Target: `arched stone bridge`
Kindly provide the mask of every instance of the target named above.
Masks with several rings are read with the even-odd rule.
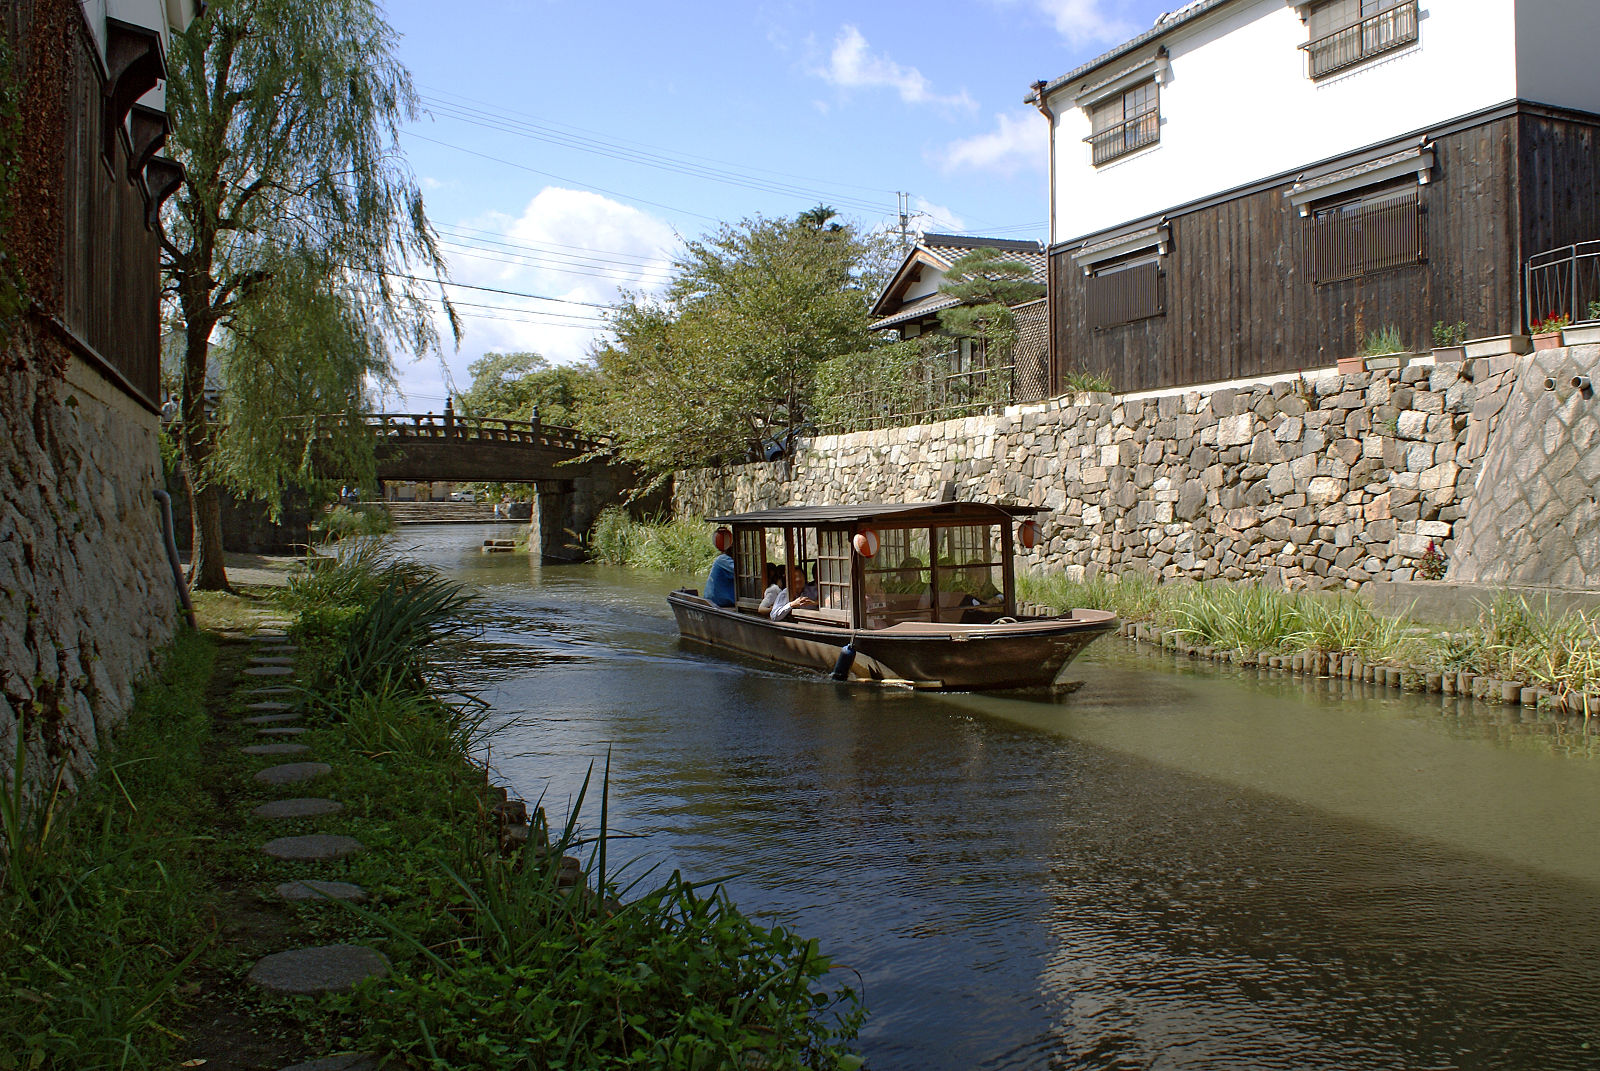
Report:
[[[602,508],[622,503],[634,485],[634,472],[611,455],[606,442],[584,436],[576,429],[536,422],[459,416],[447,409],[444,414],[374,414],[364,418],[375,439],[376,473],[380,480],[519,483],[531,485],[533,503],[528,542],[540,548],[544,559],[573,560],[585,557],[581,546]]]
[[[611,466],[606,443],[585,436],[576,429],[534,422],[458,416],[448,411],[444,414],[372,414],[365,419],[374,436],[378,478],[384,480],[532,483],[540,481],[568,481],[593,475],[596,470]]]

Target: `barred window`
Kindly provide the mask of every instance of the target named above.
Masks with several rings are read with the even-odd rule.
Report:
[[[1159,91],[1155,80],[1151,79],[1094,105],[1090,111],[1092,134],[1084,140],[1090,142],[1093,163],[1097,166],[1159,140]]]
[[[766,549],[765,530],[761,528],[742,528],[737,533],[737,552],[736,594],[740,598],[758,600],[762,598],[766,585],[765,577]]]
[[[1428,254],[1426,206],[1420,186],[1400,191],[1379,192],[1315,210],[1312,214],[1313,280],[1317,283],[1328,283],[1424,262]]]
[[[1310,77],[1315,80],[1356,65],[1374,56],[1418,41],[1419,15],[1417,0],[1332,0],[1312,10],[1307,20],[1310,40],[1302,47],[1307,51]]]
[[[1097,267],[1085,280],[1085,310],[1088,327],[1097,330],[1121,325],[1164,314],[1163,274],[1161,270],[1161,257],[1153,251]]]

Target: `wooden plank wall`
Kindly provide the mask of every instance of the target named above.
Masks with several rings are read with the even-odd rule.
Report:
[[[74,37],[66,87],[66,182],[61,241],[62,321],[125,379],[127,384],[151,406],[159,405],[159,235],[145,225],[146,213],[142,182],[130,177],[126,146],[119,137],[109,167],[102,151],[102,85],[92,39],[81,20]]]
[[[1051,255],[1051,283],[1058,305],[1055,342],[1056,366],[1106,374],[1119,392],[1331,366],[1357,349],[1362,335],[1394,324],[1410,349],[1427,349],[1435,320],[1467,320],[1471,336],[1505,333],[1520,329],[1520,230],[1515,190],[1519,117],[1509,117],[1435,139],[1435,178],[1422,190],[1429,217],[1428,262],[1322,286],[1312,283],[1310,225],[1286,199],[1287,183],[1170,218],[1171,248],[1166,264],[1166,314],[1121,327],[1090,331],[1084,317],[1084,277],[1064,249]],[[1573,149],[1570,167],[1579,167],[1580,151]]]
[[[1520,141],[1519,156],[1521,227],[1524,260],[1535,253],[1578,242],[1600,240],[1600,152],[1600,128],[1596,124],[1538,114],[1520,115]]]

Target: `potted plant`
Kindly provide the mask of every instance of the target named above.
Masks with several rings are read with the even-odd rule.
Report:
[[[1432,354],[1436,362],[1462,362],[1465,358],[1465,348],[1464,344],[1468,325],[1466,321],[1458,321],[1450,325],[1441,320],[1436,322],[1432,330]]]
[[[1531,339],[1535,350],[1542,350],[1558,348],[1562,345],[1561,336],[1562,330],[1571,324],[1571,317],[1563,313],[1551,312],[1543,319],[1531,324]]]
[[[1565,328],[1561,333],[1564,345],[1583,345],[1600,343],[1600,301],[1591,301],[1588,306],[1588,316],[1585,322]]]
[[[1338,366],[1341,373],[1402,367],[1405,357],[1409,355],[1405,349],[1397,325],[1388,325],[1380,330],[1367,333],[1355,357],[1339,358]]]

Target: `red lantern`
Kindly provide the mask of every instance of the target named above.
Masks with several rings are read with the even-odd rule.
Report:
[[[723,527],[718,529],[714,532],[713,539],[714,545],[719,552],[726,552],[733,546],[734,540],[733,534],[730,529]]]
[[[1033,519],[1028,519],[1021,524],[1019,534],[1021,544],[1024,549],[1031,550],[1037,545],[1039,537],[1039,530],[1037,521]]]
[[[879,550],[880,542],[878,533],[871,528],[861,530],[854,535],[852,542],[855,551],[864,558],[869,559],[873,558]]]

